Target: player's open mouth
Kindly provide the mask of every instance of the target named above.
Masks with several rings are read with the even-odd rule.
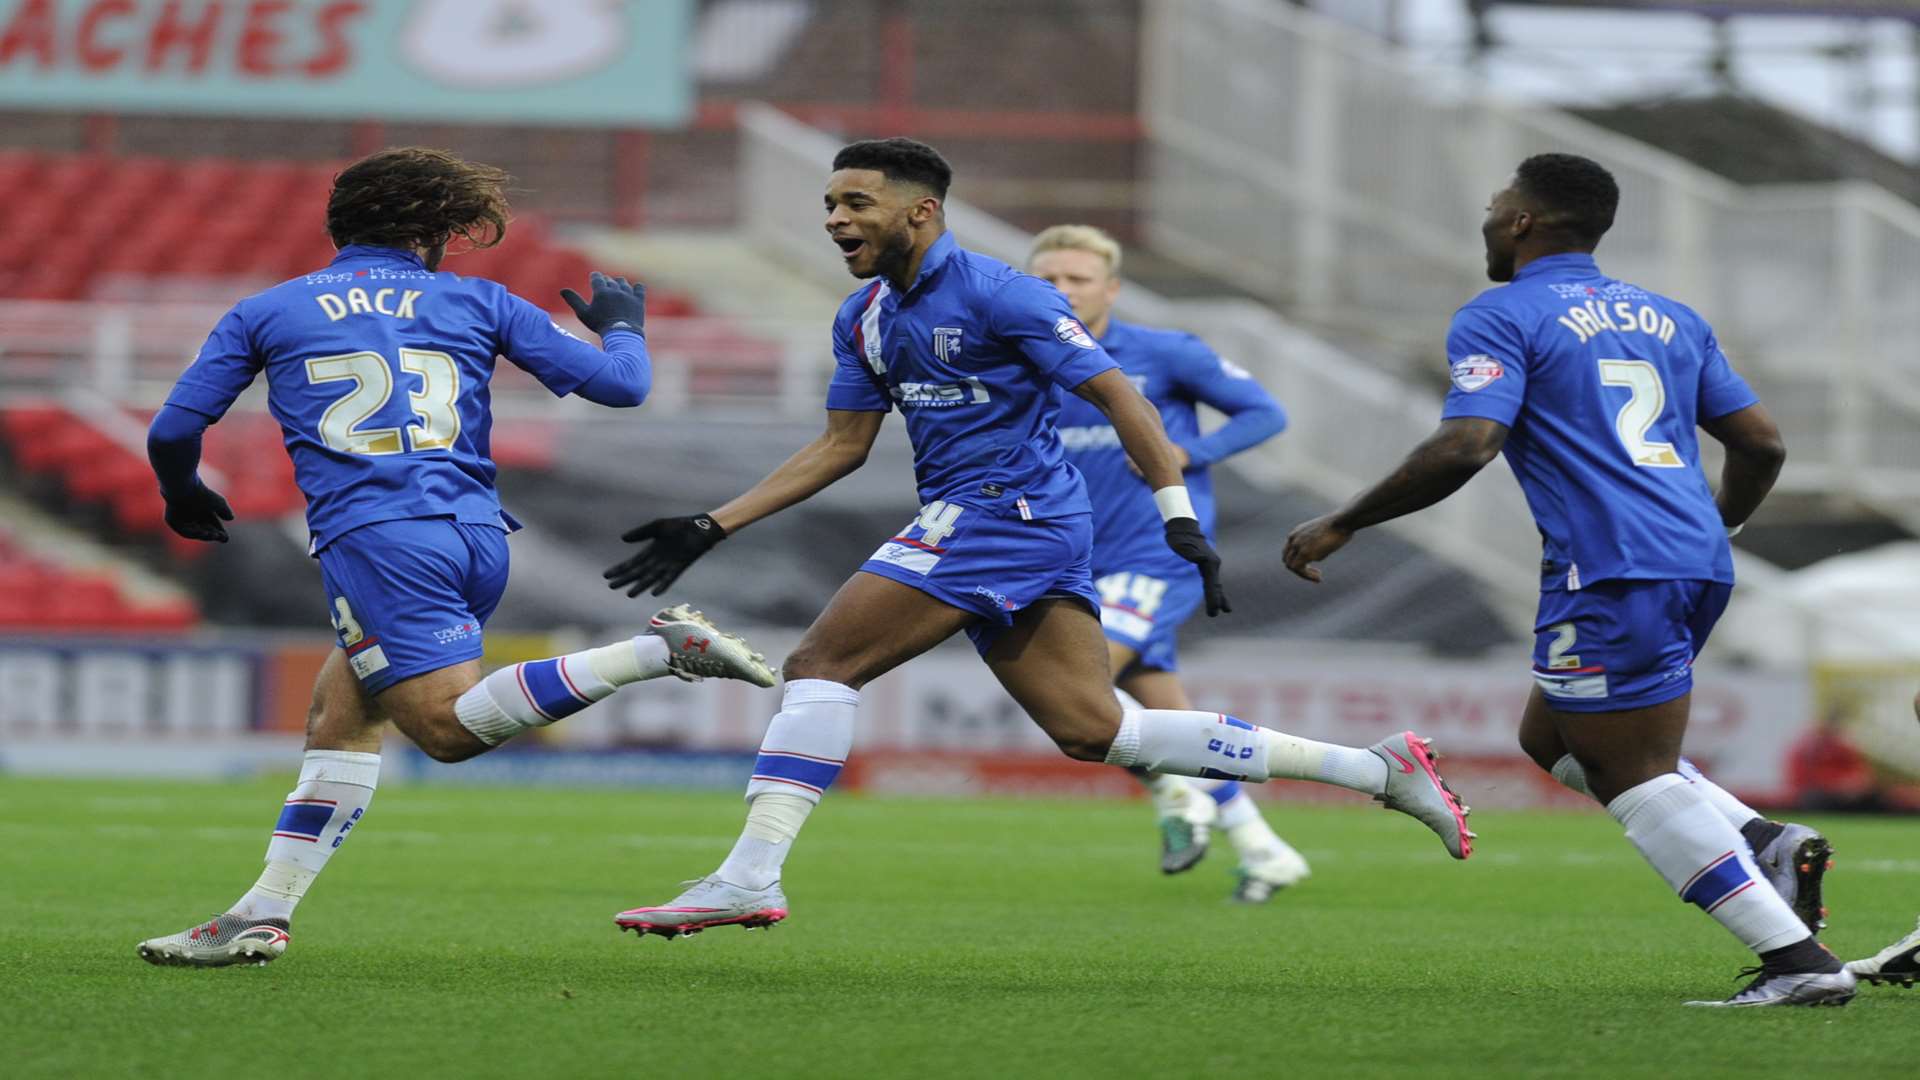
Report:
[[[865,241],[857,237],[834,237],[833,242],[843,251],[843,258],[850,259],[858,253],[865,245]]]

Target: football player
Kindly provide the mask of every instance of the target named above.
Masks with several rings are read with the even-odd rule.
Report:
[[[179,933],[139,943],[139,955],[156,964],[207,966],[268,962],[285,952],[295,904],[368,809],[379,775],[383,726],[388,721],[437,761],[459,762],[576,712],[627,684],[664,676],[737,678],[771,687],[773,674],[751,648],[683,604],[661,611],[644,635],[598,648],[481,673],[482,634],[507,582],[508,534],[519,526],[500,506],[489,451],[489,382],[499,355],[528,371],[557,396],[574,394],[613,408],[639,406],[651,386],[642,287],[594,273],[590,300],[564,289],[561,295],[604,344],[601,349],[569,335],[537,307],[494,282],[439,270],[450,241],[488,247],[502,239],[508,220],[503,171],[430,149],[404,148],[373,154],[337,175],[326,208],[326,226],[339,252],[330,265],[239,301],[221,320],[152,421],[148,450],[166,502],[166,523],[188,539],[225,542],[231,510],[196,474],[202,434],[260,374],[306,501],[311,553],[320,563],[326,607],[339,640],[315,683],[302,770],[272,829],[263,874],[226,912]]]
[[[1755,979],[1721,1005],[1843,1004],[1855,994],[1855,980],[1817,940],[1820,883],[1830,846],[1814,830],[1768,821],[1708,780],[1679,755],[1689,713],[1693,663],[1727,603],[1734,579],[1729,540],[1763,502],[1785,460],[1781,434],[1753,392],[1732,368],[1704,318],[1677,301],[1601,273],[1592,253],[1613,222],[1620,192],[1611,174],[1591,159],[1548,153],[1524,160],[1509,184],[1493,196],[1482,230],[1489,278],[1499,283],[1456,313],[1447,340],[1452,382],[1440,426],[1397,470],[1339,510],[1296,527],[1286,541],[1285,564],[1308,581],[1356,532],[1440,502],[1504,450],[1545,541],[1531,695],[1520,726],[1522,748],[1558,780],[1603,802],[1636,848],[1681,897],[1711,915],[1760,957]],[[1700,469],[1697,426],[1726,446],[1726,462],[1717,494]]]
[[[1219,357],[1195,335],[1123,322],[1111,317],[1120,289],[1121,246],[1108,233],[1087,225],[1059,225],[1042,231],[1032,243],[1027,271],[1060,289],[1084,327],[1159,411],[1203,529],[1211,536],[1216,511],[1209,466],[1273,438],[1285,428],[1287,416],[1277,401],[1244,370]],[[1093,577],[1101,598],[1101,621],[1116,687],[1146,708],[1191,709],[1178,673],[1177,638],[1180,626],[1200,608],[1202,582],[1194,567],[1180,559],[1161,541],[1152,493],[1102,413],[1084,399],[1070,395],[1064,398],[1057,423],[1068,459],[1084,478],[1093,510]],[[1195,780],[1171,774],[1139,774],[1153,796],[1162,836],[1161,871],[1172,875],[1192,868],[1207,853],[1212,826],[1224,829],[1238,856],[1236,900],[1257,904],[1309,875],[1307,862],[1270,827],[1244,787],[1234,780]],[[1227,415],[1226,424],[1202,436],[1196,409],[1202,403]]]
[[[1218,563],[1158,415],[1048,283],[960,247],[946,229],[943,208],[952,170],[933,147],[899,138],[850,144],[837,154],[824,196],[824,228],[861,286],[843,303],[832,329],[837,368],[827,392],[827,430],[744,494],[704,514],[652,520],[625,535],[645,547],[607,572],[612,587],[659,592],[732,532],[806,499],[861,466],[887,412],[900,408],[914,449],[920,511],[846,582],[784,663],[784,705],[768,727],[748,789],[749,809],[743,835],[718,869],[664,905],[631,909],[615,916],[620,927],[669,937],[719,925],[768,926],[788,915],[780,871],[797,832],[847,760],[862,686],[956,634],[965,632],[999,682],[1068,757],[1185,775],[1260,781],[1273,777],[1319,780],[1367,792],[1429,825],[1457,859],[1471,852],[1465,809],[1444,787],[1424,742],[1409,731],[1366,749],[1303,740],[1215,713],[1166,709],[1123,710],[1113,690],[1092,575],[1093,525],[1085,484],[1065,456],[1055,423],[1064,390],[1098,408],[1146,479],[1169,549],[1196,570],[1209,616],[1229,610]]]

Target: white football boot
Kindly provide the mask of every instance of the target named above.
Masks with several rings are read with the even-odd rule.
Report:
[[[1907,988],[1913,987],[1920,978],[1920,921],[1914,931],[1871,957],[1846,963],[1846,968],[1850,973],[1873,984],[1892,983]]]
[[[1831,973],[1767,974],[1759,969],[1748,969],[1740,975],[1758,975],[1745,988],[1724,1001],[1697,1000],[1686,1002],[1690,1007],[1845,1006],[1857,993],[1857,981],[1853,972],[1846,970]]]
[[[290,940],[290,927],[286,921],[275,919],[253,919],[226,912],[209,921],[173,935],[143,941],[137,947],[138,954],[150,963],[165,966],[217,967],[243,964],[264,965],[283,954]]]
[[[1459,800],[1436,770],[1430,741],[1408,731],[1383,740],[1368,748],[1387,763],[1388,773],[1385,792],[1373,797],[1389,808],[1416,818],[1439,835],[1450,855],[1463,860],[1470,856],[1476,835],[1466,827],[1470,808]]]
[[[1250,904],[1266,903],[1277,892],[1297,884],[1311,875],[1308,863],[1294,848],[1275,837],[1275,846],[1242,851],[1239,865],[1236,871],[1237,883],[1231,898],[1236,902]]]
[[[707,677],[738,679],[765,688],[775,685],[775,676],[762,654],[756,651],[741,637],[720,631],[703,613],[684,603],[660,610],[650,619],[649,632],[665,641],[669,649],[668,666],[672,673],[686,681],[697,682]]]
[[[788,916],[787,902],[778,882],[759,890],[750,890],[710,876],[687,884],[692,886],[664,906],[629,909],[615,916],[616,925],[623,930],[633,930],[642,937],[652,933],[669,938],[693,934],[715,926],[738,925],[751,929],[771,927]]]

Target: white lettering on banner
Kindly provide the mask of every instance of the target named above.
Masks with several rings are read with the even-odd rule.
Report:
[[[17,647],[0,645],[0,735],[17,738],[33,736],[72,736],[94,739],[245,732],[254,726],[256,675],[252,656],[239,652],[83,645],[61,648]]]

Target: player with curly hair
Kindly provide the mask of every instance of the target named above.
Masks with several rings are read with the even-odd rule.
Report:
[[[370,155],[336,176],[325,219],[338,253],[329,265],[242,300],[224,316],[152,421],[148,448],[174,532],[194,540],[225,542],[231,510],[197,475],[201,435],[260,374],[306,501],[311,553],[318,560],[338,645],[323,665],[312,696],[303,768],[271,831],[264,873],[224,914],[177,934],[141,942],[138,954],[154,964],[205,966],[268,962],[285,951],[294,907],[348,833],[364,819],[379,775],[383,725],[389,720],[433,759],[458,762],[583,709],[625,685],[662,676],[739,678],[769,687],[773,678],[760,655],[683,604],[655,614],[648,633],[609,645],[481,674],[482,632],[507,583],[507,534],[520,526],[500,508],[489,451],[489,384],[498,355],[525,369],[553,392],[619,408],[641,405],[652,381],[644,330],[644,288],[595,272],[589,300],[565,289],[561,295],[605,346],[597,349],[559,328],[544,310],[491,281],[439,271],[450,241],[486,248],[502,240],[509,221],[504,172],[433,149],[399,148]]]

